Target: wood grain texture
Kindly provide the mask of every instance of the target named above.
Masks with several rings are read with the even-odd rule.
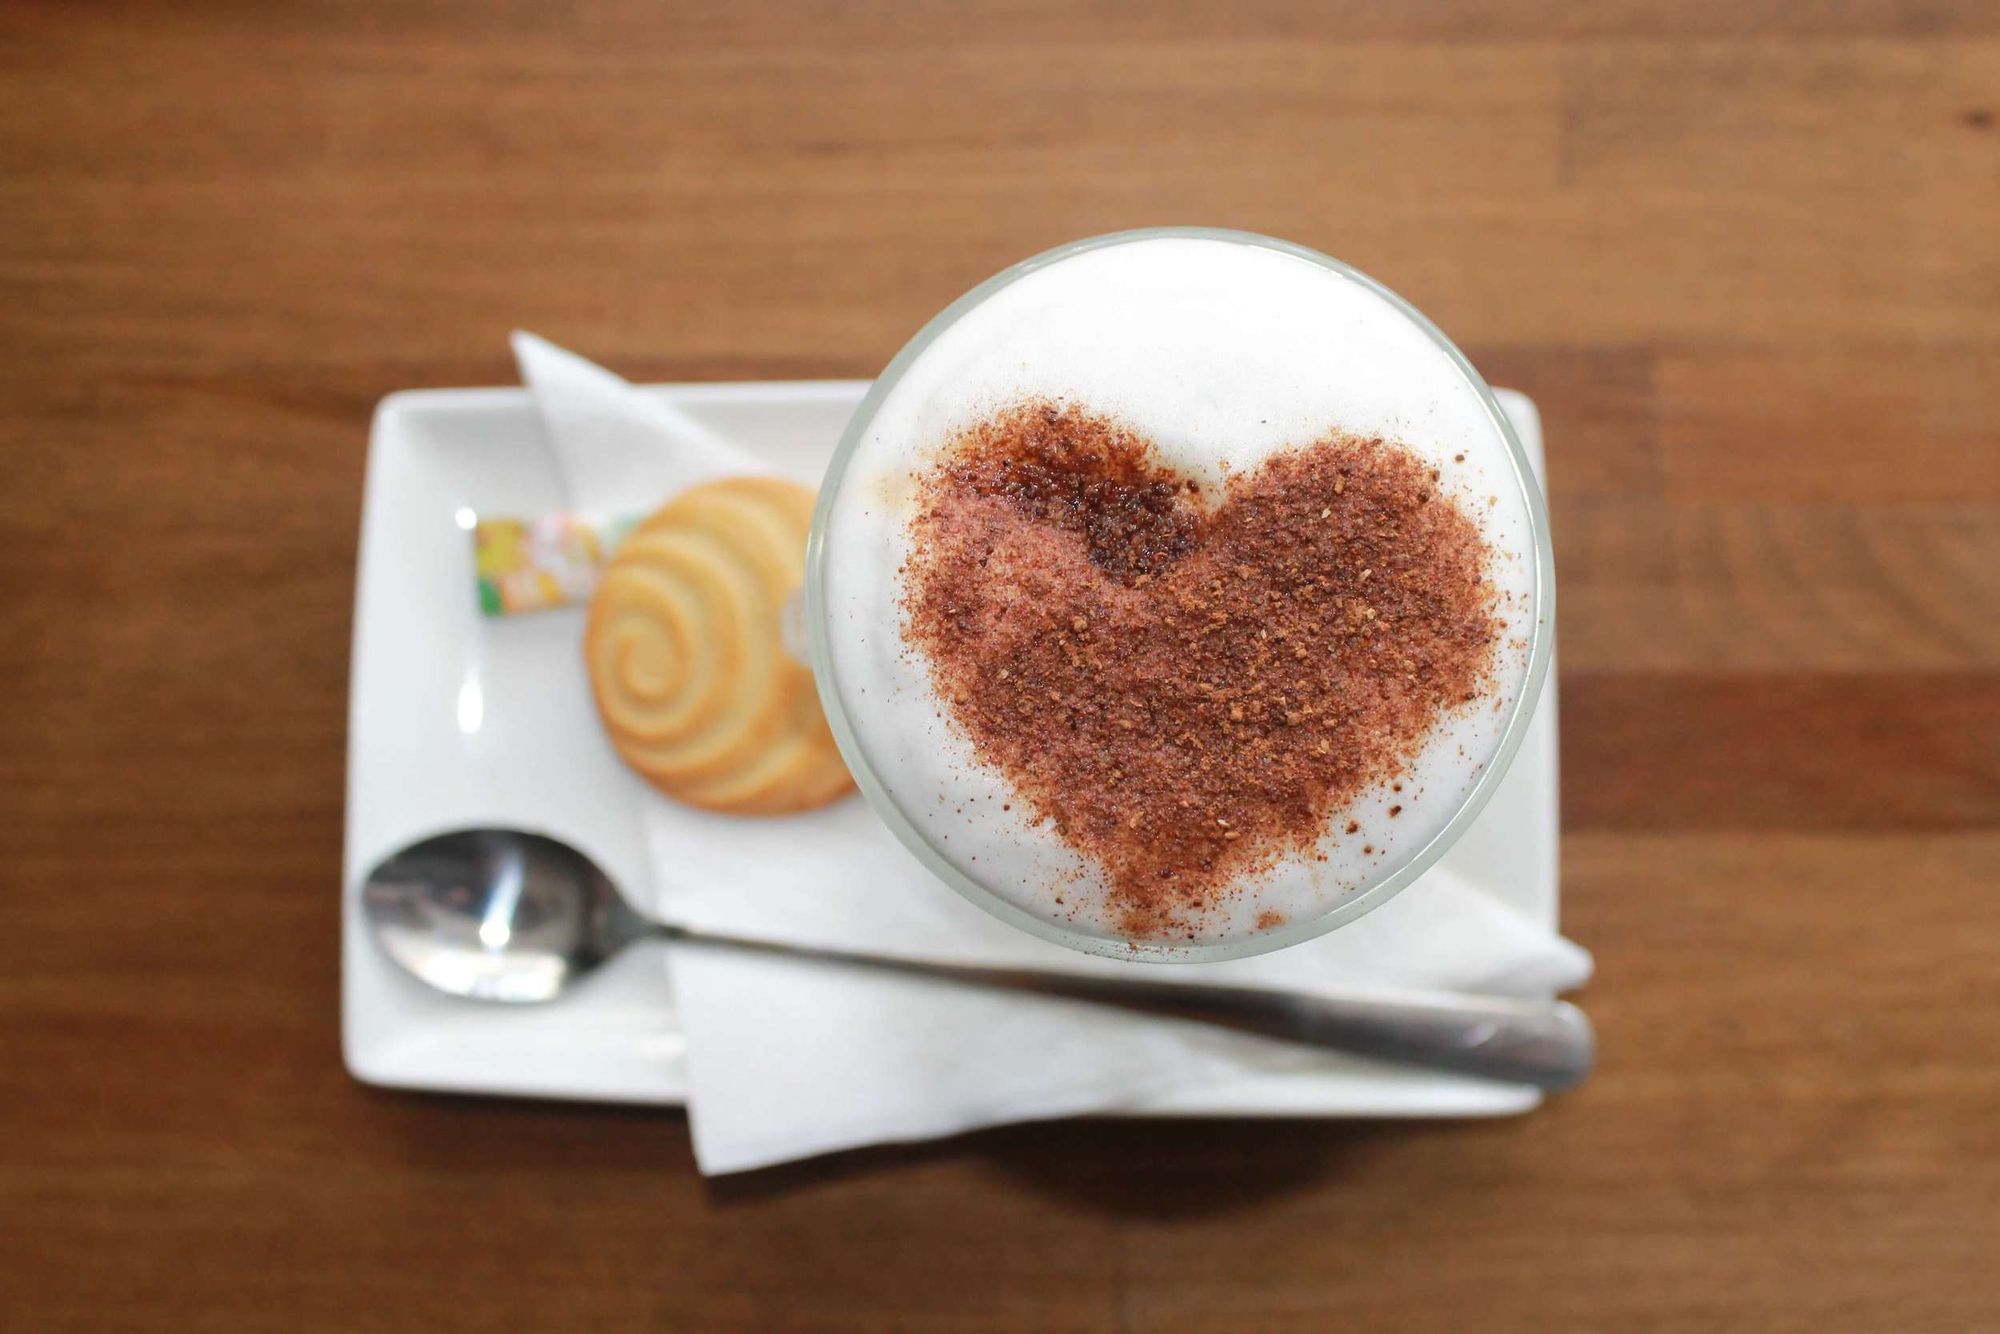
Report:
[[[20,2],[0,12],[0,790],[0,879],[18,943],[0,974],[0,1327],[42,1330],[1325,1330],[1966,1331],[2000,1326],[2000,397],[2000,9],[1938,0],[1676,6],[1468,3],[723,5]],[[1598,955],[1602,1074],[1524,1120],[1462,1125],[1061,1123],[701,1183],[677,1114],[400,1096],[354,1086],[338,1064],[336,938],[348,637],[367,412],[392,389],[510,380],[502,335],[529,326],[643,379],[871,375],[927,316],[983,275],[1049,244],[1121,226],[1186,221],[1252,227],[1331,250],[1402,290],[1546,413],[1561,588],[1566,926]]]

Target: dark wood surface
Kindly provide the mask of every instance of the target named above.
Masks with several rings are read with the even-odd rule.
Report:
[[[10,944],[0,968],[0,1325],[9,1329],[1110,1330],[1974,1330],[2000,1328],[2000,38],[2000,8],[1925,0],[1727,4],[869,5],[14,3],[0,20],[0,869]],[[703,1184],[679,1114],[404,1096],[352,1084],[337,1052],[336,931],[350,607],[368,411],[395,388],[509,381],[503,334],[529,326],[638,378],[867,376],[950,297],[1007,262],[1079,234],[1194,220],[1273,232],[1334,252],[1399,288],[1546,413],[1561,591],[1566,925],[1600,960],[1585,1001],[1602,1029],[1601,1076],[1527,1119],[1482,1124],[1071,1124],[1015,1129]]]

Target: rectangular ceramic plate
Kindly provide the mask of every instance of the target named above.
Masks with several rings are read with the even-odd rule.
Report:
[[[471,389],[395,393],[378,407],[368,456],[352,667],[343,907],[343,1044],[349,1070],[366,1083],[440,1091],[670,1104],[685,1099],[684,1044],[659,947],[635,946],[561,1003],[527,1008],[485,1006],[441,997],[396,971],[371,945],[359,913],[358,884],[366,869],[403,844],[450,827],[504,825],[544,830],[581,847],[625,887],[643,887],[648,873],[631,777],[603,740],[581,671],[581,611],[565,610],[490,621],[476,611],[470,540],[457,521],[463,511],[527,516],[565,508],[565,493],[524,389]],[[1184,1096],[1151,1115],[1472,1116],[1521,1111],[1537,1101],[1529,1090],[1385,1067],[1276,1075]],[[1490,805],[1444,863],[1552,927],[1557,915],[1556,709],[1553,672],[1528,740]],[[867,382],[673,384],[652,389],[787,473],[816,484]],[[1502,390],[1500,399],[1539,469],[1542,437],[1537,411],[1527,398]]]

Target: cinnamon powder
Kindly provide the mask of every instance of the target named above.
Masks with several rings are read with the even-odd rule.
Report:
[[[1333,435],[1272,456],[1214,496],[1159,463],[1147,441],[1114,420],[1072,406],[1042,400],[1015,405],[955,437],[921,479],[912,556],[905,570],[905,634],[926,660],[934,685],[982,760],[999,767],[1039,820],[1103,870],[1122,931],[1134,939],[1190,934],[1237,880],[1288,851],[1309,852],[1359,793],[1402,772],[1440,717],[1477,699],[1491,670],[1500,634],[1484,539],[1422,461],[1393,441]]]

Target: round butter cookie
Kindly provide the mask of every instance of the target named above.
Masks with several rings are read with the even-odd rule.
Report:
[[[705,809],[732,814],[787,814],[824,806],[853,788],[821,710],[810,671],[785,651],[781,623],[787,598],[801,587],[813,494],[803,486],[776,478],[750,476],[700,485],[677,496],[631,532],[608,564],[590,603],[585,636],[586,663],[598,711],[619,755],[654,786],[672,798]]]

